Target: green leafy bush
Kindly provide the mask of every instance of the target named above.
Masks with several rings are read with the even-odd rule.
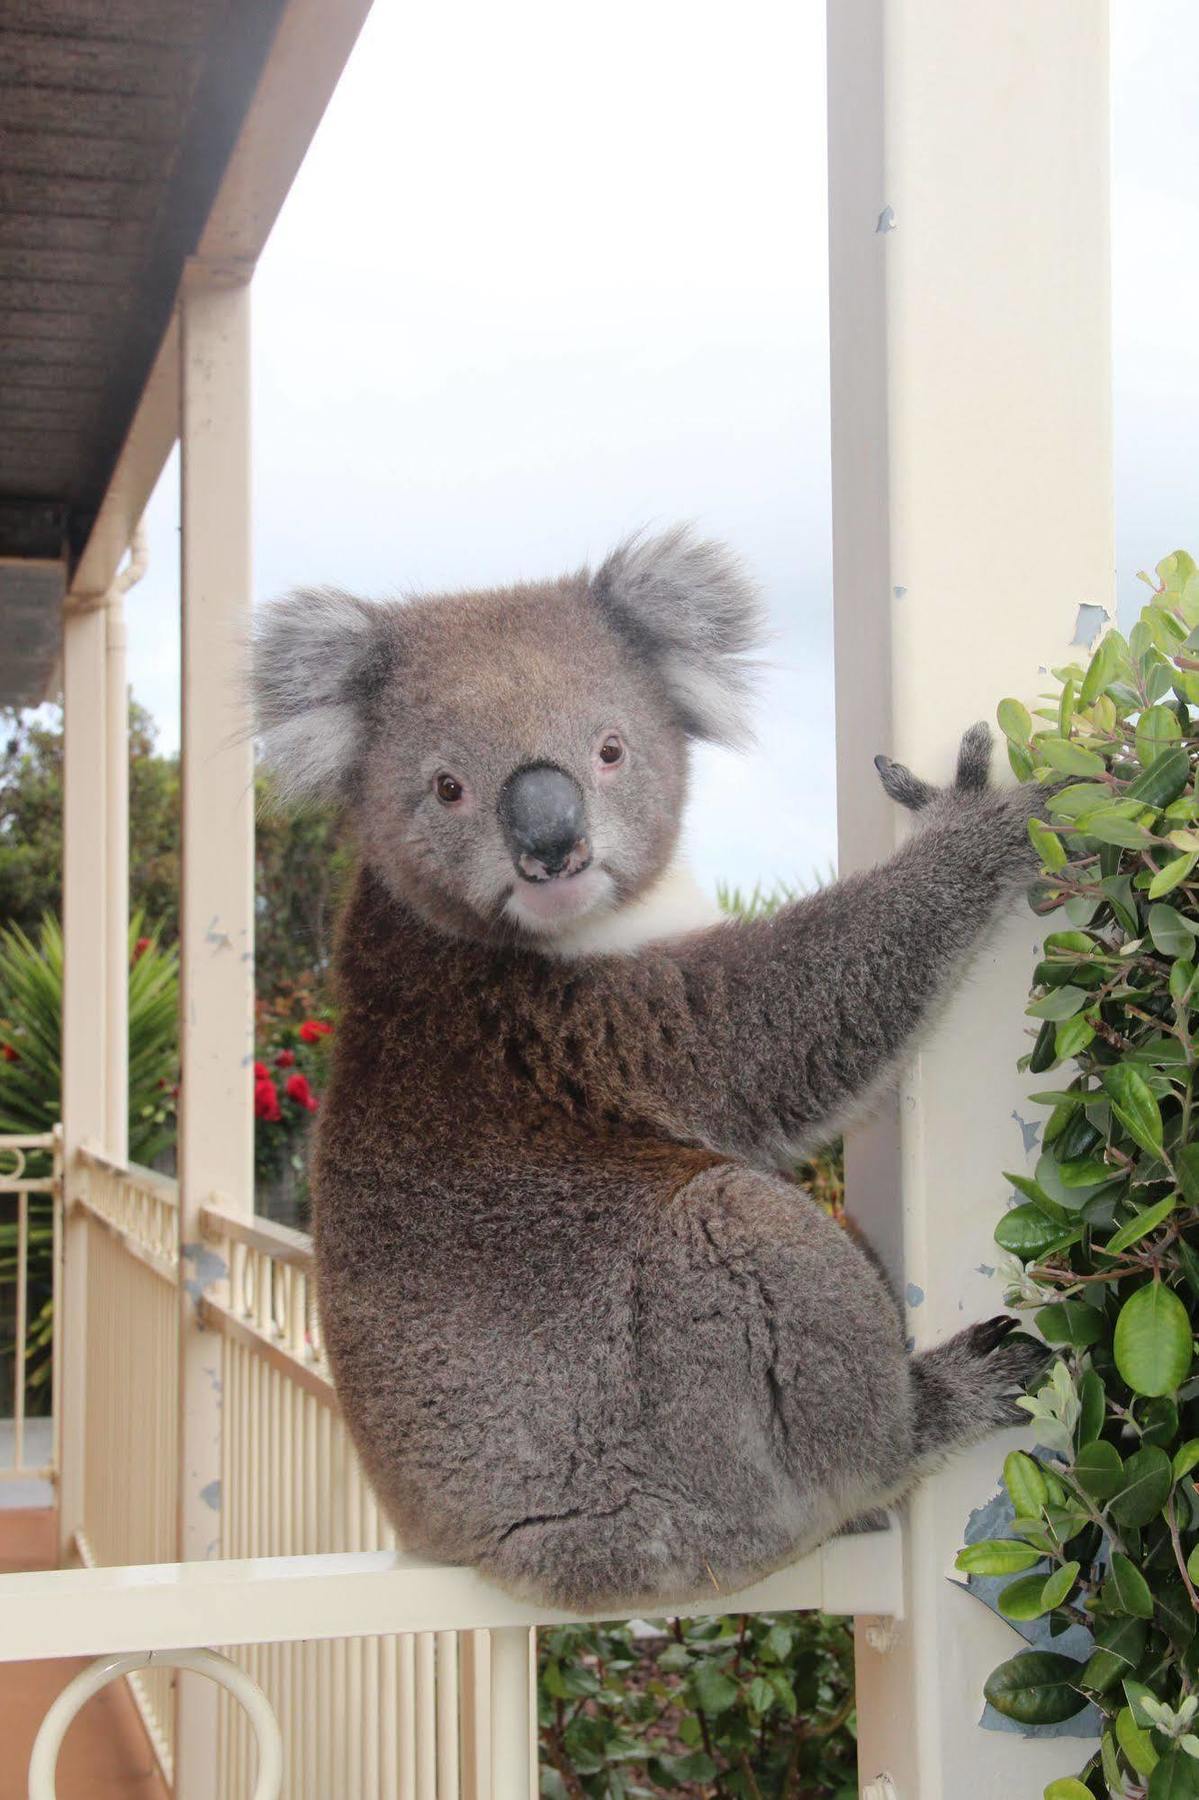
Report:
[[[1045,869],[1034,902],[1049,922],[1028,1011],[1036,1037],[1022,1064],[1037,1079],[1032,1100],[1047,1110],[1035,1173],[1008,1175],[1020,1198],[994,1232],[1009,1261],[1009,1302],[1028,1310],[1057,1357],[1039,1393],[1022,1401],[1036,1426],[1037,1453],[1008,1455],[1003,1477],[1015,1516],[1004,1537],[966,1546],[957,1564],[968,1575],[1005,1577],[997,1609],[1014,1623],[1047,1619],[1050,1639],[1076,1623],[1092,1632],[1090,1653],[1066,1657],[1044,1644],[1014,1656],[991,1674],[985,1693],[999,1711],[1029,1729],[1066,1720],[1094,1701],[1101,1719],[1100,1746],[1076,1777],[1049,1784],[1045,1800],[1085,1800],[1088,1795],[1180,1800],[1199,1795],[1199,1378],[1193,1355],[1199,1308],[1199,1024],[1199,571],[1181,551],[1160,563],[1153,596],[1127,640],[1110,631],[1086,665],[1054,670],[1058,691],[1032,714],[1012,699],[998,710],[1016,774],[1046,783],[1044,818],[1029,829]]]
[[[613,1800],[646,1795],[736,1796],[738,1800],[852,1800],[857,1794],[853,1709],[853,1644],[849,1621],[809,1614],[733,1616],[690,1622],[658,1621],[647,1634],[622,1625],[560,1627],[540,1633],[540,1686],[541,1792],[551,1800]]]
[[[59,921],[47,914],[35,940],[14,924],[0,931],[0,1134],[43,1135],[61,1118],[61,1041],[63,942]],[[129,1140],[132,1159],[147,1164],[174,1140],[177,1057],[178,960],[176,951],[162,949],[155,938],[143,936],[140,918],[130,926],[129,1021]],[[36,1195],[29,1200],[27,1378],[27,1401],[31,1412],[48,1407],[52,1324],[51,1305],[52,1209],[49,1197]],[[9,1352],[15,1306],[17,1230],[15,1205],[0,1211],[0,1356]],[[26,1173],[38,1177],[49,1172],[49,1158],[30,1154]]]

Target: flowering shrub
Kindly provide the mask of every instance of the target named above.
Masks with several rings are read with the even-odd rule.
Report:
[[[310,1118],[318,1111],[325,1082],[329,1043],[334,1028],[328,1021],[308,1016],[303,1009],[309,995],[289,993],[273,1004],[260,1003],[258,1015],[258,1054],[253,1066],[256,1179],[261,1190],[288,1180],[302,1209],[306,1202],[305,1143]]]
[[[1044,1800],[1190,1800],[1199,1794],[1199,1386],[1193,1355],[1199,1308],[1199,1139],[1195,1111],[1199,1049],[1199,570],[1180,552],[1160,563],[1154,594],[1128,638],[1108,632],[1087,665],[1055,670],[1060,690],[1032,715],[1011,699],[998,712],[1017,774],[1047,783],[1044,818],[1029,828],[1045,869],[1036,909],[1052,916],[1027,1009],[1037,1036],[1022,1065],[1041,1079],[1031,1099],[1048,1110],[1034,1176],[1009,1175],[1020,1201],[1000,1219],[994,1236],[1009,1258],[1009,1303],[1027,1309],[1058,1356],[1038,1393],[1022,1401],[1036,1425],[1037,1451],[1008,1455],[1003,1474],[1012,1514],[1004,1536],[966,1545],[957,1563],[968,1575],[1006,1578],[995,1602],[1001,1615],[1045,1640],[1002,1663],[985,1684],[990,1704],[1028,1730],[1065,1721],[1095,1703],[1099,1744],[1076,1776],[1050,1783]],[[1075,1625],[1070,1656],[1048,1646]]]

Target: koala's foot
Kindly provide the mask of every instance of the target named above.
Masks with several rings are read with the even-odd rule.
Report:
[[[1028,1414],[1014,1402],[1044,1367],[1051,1354],[1047,1346],[1022,1337],[1011,1337],[1019,1322],[1008,1315],[1000,1315],[958,1333],[946,1343],[911,1359],[915,1407],[915,1456],[921,1474],[953,1452],[979,1442],[997,1428],[1026,1423]]]

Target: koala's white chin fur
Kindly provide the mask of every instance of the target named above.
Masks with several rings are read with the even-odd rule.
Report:
[[[609,954],[632,954],[645,945],[710,927],[723,917],[713,897],[704,891],[684,863],[675,860],[646,893],[623,907],[600,905],[543,937],[543,948],[555,955],[567,958]]]

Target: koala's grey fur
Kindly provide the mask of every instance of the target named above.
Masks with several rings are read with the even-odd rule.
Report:
[[[744,1584],[905,1490],[944,1455],[1019,1417],[1011,1402],[1039,1355],[993,1320],[917,1357],[906,1354],[899,1309],[869,1255],[776,1169],[786,1151],[821,1141],[881,1083],[1031,869],[1028,792],[988,789],[986,728],[965,735],[956,785],[938,791],[881,757],[886,788],[917,813],[919,829],[890,860],[758,921],[720,923],[610,955],[587,949],[592,923],[650,906],[672,861],[685,797],[688,737],[744,735],[747,656],[760,629],[754,593],[724,551],[677,532],[622,548],[596,573],[493,592],[373,606],[337,593],[299,594],[265,613],[254,675],[263,739],[288,791],[339,793],[355,822],[363,860],[340,940],[341,1019],[314,1170],[321,1313],[343,1410],[370,1478],[408,1548],[479,1567],[510,1588],[570,1608],[642,1604]],[[501,800],[524,769],[551,767],[578,784],[582,823],[569,874],[533,883],[517,870],[501,825]],[[624,742],[615,768],[600,750]]]

